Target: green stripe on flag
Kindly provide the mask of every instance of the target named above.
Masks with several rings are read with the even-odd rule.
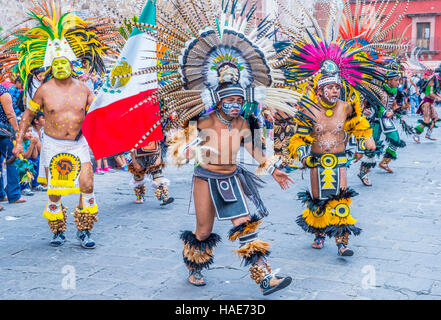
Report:
[[[138,22],[146,23],[147,24],[156,25],[156,8],[155,4],[152,0],[148,0],[148,1],[141,14],[138,20]],[[134,28],[130,36],[131,37],[135,36],[139,34],[142,34],[143,32],[137,28]]]

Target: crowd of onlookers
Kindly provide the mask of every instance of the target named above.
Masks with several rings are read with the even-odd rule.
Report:
[[[404,99],[404,102],[410,104],[410,113],[414,115],[417,111],[420,104],[422,100],[421,95],[421,89],[425,81],[429,79],[431,75],[430,71],[425,73],[414,73],[409,76],[403,77],[398,88],[400,93]],[[435,105],[439,104],[439,102],[435,102]]]

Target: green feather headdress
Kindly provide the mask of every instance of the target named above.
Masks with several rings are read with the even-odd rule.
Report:
[[[11,32],[12,39],[0,47],[0,65],[3,69],[0,75],[1,82],[12,73],[18,73],[22,79],[27,90],[28,83],[27,78],[33,71],[42,67],[50,67],[54,58],[63,56],[72,61],[85,59],[88,63],[88,71],[95,71],[100,74],[105,73],[105,66],[102,57],[107,54],[115,54],[112,44],[121,40],[121,36],[118,32],[119,25],[114,25],[110,19],[96,18],[82,19],[71,12],[62,13],[61,6],[56,6],[54,0],[41,0],[38,4],[27,13],[28,19],[35,23],[34,27],[17,29]]]

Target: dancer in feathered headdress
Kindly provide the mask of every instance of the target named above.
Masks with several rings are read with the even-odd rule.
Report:
[[[420,89],[422,101],[418,107],[417,114],[422,114],[423,119],[418,120],[418,124],[414,129],[413,137],[416,143],[420,143],[420,136],[424,131],[427,128],[426,138],[430,140],[436,140],[436,138],[432,137],[432,132],[439,120],[438,114],[434,106],[435,101],[441,101],[441,69],[433,70],[425,66],[418,58],[418,48],[415,48],[412,52],[410,59],[410,62],[420,67],[424,75],[424,82]]]
[[[63,56],[72,62],[79,61],[81,66],[77,71],[88,72],[95,72],[101,75],[105,72],[103,57],[108,54],[113,53],[113,43],[120,38],[117,32],[118,27],[105,18],[92,18],[82,19],[74,14],[71,10],[65,11],[60,5],[56,5],[54,0],[39,0],[34,7],[29,9],[27,23],[31,21],[36,25],[32,27],[20,28],[12,31],[5,44],[0,47],[0,64],[2,68],[0,76],[0,82],[11,73],[18,73],[22,79],[28,96],[36,93],[32,85],[33,75],[46,71],[50,68],[54,59]],[[54,75],[46,72],[46,80]]]
[[[405,147],[406,143],[401,139],[396,125],[393,119],[399,119],[403,127],[403,130],[408,134],[412,134],[413,130],[401,117],[406,113],[404,101],[402,94],[398,91],[398,87],[403,76],[404,70],[400,62],[395,57],[385,65],[390,69],[384,73],[384,79],[381,90],[379,92],[381,104],[376,103],[369,99],[366,99],[366,105],[364,110],[370,114],[370,122],[373,129],[373,137],[377,146],[376,152],[365,151],[366,158],[361,162],[359,177],[364,185],[368,186],[372,185],[368,178],[368,174],[371,168],[375,167],[375,155],[379,155],[382,148],[381,134],[383,133],[387,141],[388,145],[384,151],[384,155],[379,164],[379,167],[393,174],[392,170],[388,165],[391,160],[397,159],[397,149]]]
[[[84,20],[70,12],[65,12],[52,1],[42,1],[28,12],[33,27],[14,31],[11,36],[15,37],[1,48],[3,60],[9,61],[4,67],[5,73],[17,69],[26,84],[25,89],[30,88],[30,80],[35,72],[47,68],[45,81],[36,92],[27,96],[27,108],[22,117],[17,136],[17,142],[13,152],[17,156],[23,153],[23,136],[37,112],[45,112],[45,121],[43,143],[40,158],[39,182],[47,184],[49,197],[43,216],[47,218],[53,237],[50,244],[57,247],[65,242],[66,215],[61,202],[61,195],[81,194],[79,206],[75,208],[75,220],[77,227],[77,236],[83,248],[94,248],[95,243],[89,236],[95,222],[98,210],[93,191],[93,172],[87,143],[81,133],[81,126],[86,113],[94,97],[90,89],[82,82],[74,78],[74,70],[73,63],[80,62],[86,72],[93,70],[101,74],[104,70],[103,56],[112,52],[111,47],[106,42],[119,35],[110,31],[117,31],[117,26],[112,26],[104,19]],[[16,58],[11,55],[7,58],[9,52],[16,52]]]
[[[326,28],[321,28],[318,21],[297,1],[298,7],[310,21],[304,22],[297,20],[297,29],[280,25],[280,30],[288,39],[278,49],[282,52],[288,50],[292,52],[289,58],[281,62],[285,67],[285,73],[291,86],[298,91],[308,94],[319,107],[304,112],[316,121],[297,121],[297,131],[290,141],[289,150],[292,157],[302,163],[304,167],[310,168],[312,192],[298,192],[298,198],[307,206],[296,222],[306,231],[314,234],[313,248],[322,249],[326,236],[335,237],[339,255],[350,256],[354,253],[348,246],[349,235],[358,235],[362,230],[355,225],[356,221],[352,216],[350,208],[351,198],[357,194],[353,189],[348,188],[346,170],[348,163],[346,148],[349,136],[354,136],[360,149],[375,150],[375,144],[372,138],[372,130],[361,111],[360,94],[380,103],[379,98],[368,85],[377,83],[378,89],[383,78],[382,65],[369,57],[366,47],[349,45],[340,37],[339,30],[344,7],[342,1],[330,1],[321,4],[329,6],[320,10],[329,14],[325,23]],[[312,25],[313,33],[307,25]]]
[[[132,23],[156,41],[158,46],[168,48],[166,52],[158,52],[160,64],[139,73],[158,73],[159,89],[145,100],[161,102],[161,120],[148,131],[134,148],[138,148],[153,130],[172,115],[172,120],[164,129],[186,128],[173,137],[169,153],[178,166],[194,157],[198,163],[194,173],[193,191],[197,223],[196,232],[186,231],[180,236],[184,243],[184,262],[190,271],[188,280],[196,286],[205,285],[201,271],[213,263],[213,250],[220,238],[212,230],[215,215],[221,220],[231,220],[234,226],[228,235],[231,241],[240,240],[241,247],[237,252],[246,266],[250,265],[251,277],[261,286],[264,296],[288,286],[292,279],[273,274],[266,259],[269,254],[269,243],[258,239],[257,231],[262,217],[268,214],[257,189],[262,181],[243,167],[235,163],[242,138],[246,148],[259,163],[258,172],[269,172],[284,190],[291,180],[287,174],[278,169],[277,159],[267,159],[259,147],[259,141],[253,142],[249,125],[246,120],[254,113],[258,105],[262,104],[275,111],[280,110],[297,118],[301,117],[294,105],[303,106],[306,110],[309,105],[307,100],[300,100],[301,94],[284,88],[285,76],[279,69],[279,60],[288,57],[289,52],[279,53],[274,51],[271,40],[273,24],[265,19],[257,24],[255,14],[256,6],[245,1],[181,0],[169,2],[157,2],[157,26]],[[245,196],[255,204],[258,214],[251,216]],[[191,119],[198,121],[191,126]],[[127,74],[120,77],[129,77],[134,74]]]
[[[399,119],[406,133],[411,134],[413,130],[401,117],[405,114],[404,102],[397,88],[403,72],[400,60],[402,53],[407,47],[404,40],[404,33],[399,37],[394,37],[393,33],[394,29],[403,19],[407,10],[408,0],[405,10],[393,22],[389,19],[396,10],[399,1],[373,1],[367,4],[357,0],[353,5],[355,11],[351,11],[350,1],[346,0],[344,13],[340,29],[340,36],[347,46],[364,49],[369,58],[386,66],[391,70],[384,72],[384,81],[376,83],[382,87],[368,85],[367,89],[377,95],[379,99],[371,99],[372,95],[365,95],[363,112],[369,121],[373,131],[373,137],[378,149],[374,151],[364,150],[357,150],[357,160],[364,154],[365,156],[361,163],[358,176],[365,186],[373,186],[369,179],[369,171],[376,166],[376,156],[380,156],[383,152],[381,133],[385,135],[388,145],[384,152],[384,156],[380,162],[379,167],[389,172],[393,172],[388,165],[391,160],[397,158],[397,149],[405,146],[405,142],[400,137],[394,121],[395,118]]]

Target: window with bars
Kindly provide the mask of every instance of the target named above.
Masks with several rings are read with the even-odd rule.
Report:
[[[430,49],[430,27],[431,27],[430,23],[426,22],[422,23],[417,23],[416,25],[417,29],[416,46],[417,46],[423,49],[428,50]]]

